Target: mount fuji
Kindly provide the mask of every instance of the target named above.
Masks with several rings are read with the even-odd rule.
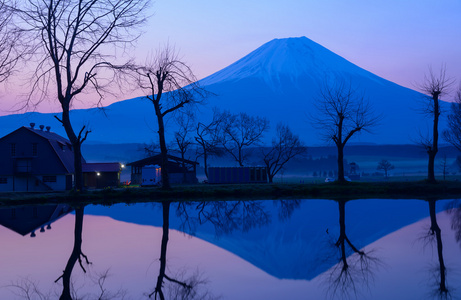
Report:
[[[277,123],[284,122],[308,145],[322,144],[318,131],[314,129],[307,116],[315,113],[315,102],[319,94],[319,88],[327,78],[343,78],[348,81],[368,100],[376,113],[383,116],[381,124],[372,129],[372,133],[362,133],[350,142],[389,144],[407,144],[413,142],[420,134],[428,131],[430,119],[417,111],[422,110],[422,94],[379,77],[361,68],[305,37],[298,38],[275,39],[263,45],[238,61],[200,81],[201,86],[213,93],[204,106],[199,107],[197,118],[204,123],[211,118],[212,109],[216,107],[236,113],[245,112],[251,115],[265,117],[271,122],[271,131],[266,134],[265,141],[269,143]],[[104,111],[94,108],[71,111],[71,116],[76,128],[87,124],[92,131],[88,138],[88,142],[101,143],[148,143],[155,140],[157,128],[153,105],[139,97],[114,103],[106,107]],[[64,130],[54,117],[55,113],[38,113],[34,112],[0,117],[0,135],[2,136],[22,126],[26,126],[31,122],[38,124],[50,125],[53,131],[65,136]],[[168,122],[167,127],[170,137],[174,130],[175,122]]]

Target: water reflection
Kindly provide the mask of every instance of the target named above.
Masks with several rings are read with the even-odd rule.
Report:
[[[161,201],[162,213],[162,233],[160,257],[159,259],[160,265],[157,279],[154,291],[149,296],[149,298],[153,297],[157,300],[157,295],[161,300],[170,299],[215,299],[215,297],[205,289],[202,287],[206,284],[206,280],[202,279],[202,275],[198,271],[194,273],[187,278],[183,278],[187,272],[179,273],[174,277],[169,274],[166,274],[167,266],[167,253],[170,228],[170,208],[174,202],[170,201]],[[186,213],[185,207],[190,206],[185,203],[179,202],[177,205],[177,211],[179,215],[182,212]],[[172,283],[168,287],[168,298],[165,297],[165,290],[164,292],[165,281]]]
[[[450,214],[451,214],[451,218],[452,224],[451,222],[451,227],[455,232],[455,238],[457,242],[461,245],[461,201],[459,200],[452,200],[447,207],[449,215]]]
[[[139,299],[150,297],[154,299],[213,299],[227,289],[226,297],[230,299],[250,298],[255,299],[305,299],[308,294],[314,299],[338,298],[367,299],[385,299],[389,288],[408,288],[410,292],[401,295],[402,299],[420,299],[422,289],[419,284],[427,282],[427,268],[422,276],[417,267],[423,268],[430,258],[426,256],[409,266],[402,260],[412,260],[422,244],[414,243],[422,225],[416,221],[426,217],[430,225],[425,235],[433,243],[437,260],[437,283],[437,297],[444,298],[456,290],[447,287],[447,265],[457,268],[449,258],[459,256],[459,248],[452,235],[444,237],[442,247],[442,230],[447,233],[446,220],[450,221],[459,243],[460,223],[460,202],[451,201],[449,218],[436,213],[447,206],[442,202],[409,200],[402,201],[368,200],[338,201],[327,200],[278,200],[252,201],[157,202],[148,204],[75,207],[75,216],[70,216],[52,232],[61,231],[72,236],[73,245],[63,247],[65,256],[61,259],[46,255],[47,250],[55,249],[64,239],[51,239],[51,234],[41,235],[40,228],[46,229],[53,219],[73,209],[46,208],[42,219],[41,207],[36,210],[30,207],[12,209],[0,210],[0,223],[22,235],[37,245],[44,239],[48,244],[35,254],[45,266],[61,265],[54,270],[49,284],[59,275],[59,290],[54,298],[52,293],[38,293],[37,281],[18,282],[18,287],[30,291],[35,289],[42,299]],[[109,283],[109,268],[96,275],[95,267],[103,269],[109,266],[112,274],[122,270],[116,266],[122,263],[127,263],[123,270],[129,270],[122,279],[128,282],[135,273],[147,278],[144,283],[129,291],[141,293],[140,297],[131,298],[117,289],[118,281]],[[227,256],[204,257],[199,264],[194,259],[217,247]],[[405,271],[410,275],[397,282],[384,276],[390,269],[396,277]],[[75,287],[75,281],[85,270],[84,280]],[[328,294],[318,288],[322,282],[327,284]],[[450,272],[449,279],[455,281],[461,277]],[[414,223],[419,225],[408,231],[405,226]],[[6,247],[11,242],[0,235]],[[363,288],[369,289],[366,296],[361,294]],[[389,238],[403,234],[405,239]],[[328,249],[323,246],[326,241],[330,241]],[[187,233],[184,237],[174,229]],[[36,238],[28,238],[35,231]],[[13,218],[21,220],[14,225]],[[89,260],[96,264],[89,267]],[[0,294],[1,299],[10,299]],[[232,258],[233,264],[226,264]],[[5,286],[3,278],[0,285]],[[395,262],[389,267],[389,261]],[[190,237],[189,233],[199,238]],[[31,269],[37,266],[30,264]]]
[[[430,244],[435,244],[437,250],[438,266],[433,277],[436,279],[436,284],[437,288],[436,291],[436,295],[442,299],[446,299],[449,295],[449,290],[448,290],[446,281],[447,271],[444,260],[443,251],[443,246],[441,230],[437,222],[436,207],[436,200],[431,200],[426,201],[428,202],[430,219],[430,227],[428,233],[427,231],[426,239]]]
[[[338,200],[339,220],[339,235],[336,241],[332,243],[333,247],[337,249],[336,261],[333,267],[326,273],[327,283],[327,289],[333,299],[339,296],[348,298],[353,295],[356,297],[359,290],[364,287],[369,289],[369,285],[374,273],[380,265],[381,261],[373,250],[367,250],[358,248],[348,237],[346,229],[346,200]],[[329,233],[327,228],[327,235]]]
[[[51,224],[71,212],[73,210],[69,205],[52,205],[30,206],[21,206],[5,208],[0,209],[0,225],[10,229],[19,234],[24,236],[30,234],[30,237],[36,237],[36,231],[38,230],[43,233],[47,230],[51,230]]]
[[[199,202],[179,202],[176,213],[181,221],[179,229],[193,235],[195,234],[198,226],[206,225],[208,223],[212,225],[217,237],[230,234],[235,230],[246,232],[255,227],[261,227],[270,223],[271,219],[263,201],[203,201]]]
[[[62,275],[57,279],[56,279],[55,283],[62,279],[63,287],[62,293],[59,299],[62,300],[72,300],[71,291],[71,275],[75,264],[78,261],[81,268],[86,274],[86,270],[83,264],[83,260],[88,266],[90,263],[88,258],[82,251],[82,234],[83,226],[84,206],[79,206],[75,208],[75,216],[74,239],[74,244],[73,249],[64,270]]]

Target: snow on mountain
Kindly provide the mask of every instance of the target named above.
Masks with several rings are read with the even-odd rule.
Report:
[[[206,105],[199,107],[198,118],[202,123],[210,119],[213,107],[229,110],[234,113],[245,112],[251,115],[265,117],[271,121],[271,131],[266,134],[264,142],[270,142],[278,122],[286,122],[297,135],[308,145],[317,145],[323,143],[320,139],[318,131],[313,128],[307,116],[315,113],[314,104],[318,99],[320,86],[327,80],[339,78],[349,81],[372,105],[375,112],[384,116],[381,124],[372,130],[373,134],[365,133],[353,138],[350,142],[366,142],[384,144],[408,144],[418,139],[420,133],[429,132],[430,119],[419,112],[424,95],[381,78],[357,66],[305,37],[298,38],[275,39],[263,45],[238,61],[202,80],[201,85],[215,94],[207,100]],[[71,116],[76,128],[87,124],[92,131],[88,138],[88,142],[120,143],[149,143],[156,140],[157,124],[152,104],[140,97],[114,103],[106,107],[104,111],[96,109],[76,110],[72,112]],[[65,133],[53,114],[28,113],[0,117],[0,135],[2,136],[21,126],[27,126],[30,122],[52,126],[52,130],[64,136]],[[167,127],[167,134],[171,137],[176,125],[170,121]]]

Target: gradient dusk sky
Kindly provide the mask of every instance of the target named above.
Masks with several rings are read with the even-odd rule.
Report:
[[[136,56],[142,58],[157,48],[167,43],[174,45],[184,60],[190,64],[199,79],[208,76],[234,62],[272,39],[305,36],[361,67],[395,83],[414,89],[417,83],[422,81],[430,65],[437,72],[444,63],[449,76],[461,81],[461,0],[371,0],[354,0],[350,1],[338,0],[250,0],[219,1],[201,0],[156,0],[150,8],[152,16],[144,30],[144,34],[137,43]],[[1,95],[0,114],[4,115],[13,102],[14,86],[10,83],[6,91],[2,89]],[[39,107],[37,111],[57,111],[57,102],[50,101]],[[133,94],[104,99],[105,105],[139,95]],[[80,101],[75,107],[81,108],[95,106]]]

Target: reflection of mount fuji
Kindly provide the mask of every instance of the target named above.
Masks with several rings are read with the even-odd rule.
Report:
[[[57,220],[71,212],[72,210],[68,205],[41,205],[39,206],[22,206],[0,209],[0,225],[10,229],[24,236],[28,234],[32,237],[36,237],[35,231],[40,229],[40,232],[45,232],[45,228],[50,231],[51,227],[51,224]]]
[[[279,279],[311,279],[322,273],[338,261],[327,260],[332,245],[339,236],[338,207],[337,202],[326,200],[303,200],[294,205],[288,200],[268,200],[248,202],[220,201],[204,206],[202,202],[194,202],[187,205],[171,203],[170,229],[182,230],[187,232],[191,230],[194,235],[229,251]],[[427,205],[423,200],[372,200],[350,200],[346,205],[346,228],[348,237],[357,248],[361,248],[388,234],[428,216]],[[162,226],[162,212],[159,204],[139,204],[131,206],[117,205],[107,208],[92,205],[86,209],[88,214],[109,216],[117,220],[144,225]],[[223,210],[227,213],[232,212],[232,220],[223,226],[222,221],[230,216],[222,214]],[[191,224],[200,219],[204,225]],[[222,209],[225,205],[231,206],[230,210]],[[376,255],[386,255],[377,249]],[[210,216],[216,217],[213,222],[204,220],[211,220]],[[265,220],[258,223],[254,220]],[[445,206],[440,204],[439,210]]]
[[[357,142],[372,142],[382,144],[409,144],[417,134],[426,132],[426,124],[431,121],[420,113],[422,95],[416,91],[403,87],[379,77],[361,68],[305,37],[298,38],[275,39],[263,45],[231,65],[201,80],[201,85],[216,95],[207,99],[207,105],[199,107],[198,121],[203,122],[210,118],[213,106],[229,110],[234,113],[245,112],[251,115],[266,117],[271,123],[271,130],[275,130],[277,122],[284,121],[308,145],[319,144],[318,131],[314,130],[307,120],[306,115],[313,113],[320,86],[329,78],[340,78],[352,83],[372,105],[375,111],[384,117],[381,125],[373,129],[374,135],[363,133]],[[88,138],[88,142],[115,143],[147,143],[154,139],[156,128],[155,115],[151,102],[138,98],[112,103],[103,112],[95,108],[89,109],[75,110],[71,112],[75,128],[80,128],[81,124],[89,125],[92,131]],[[49,125],[58,133],[65,136],[62,126],[51,114],[27,113],[0,117],[0,136],[32,122]],[[169,122],[167,138],[172,138],[174,130],[174,122]],[[271,142],[271,133],[265,135],[266,142]],[[413,78],[417,81],[422,78]]]

